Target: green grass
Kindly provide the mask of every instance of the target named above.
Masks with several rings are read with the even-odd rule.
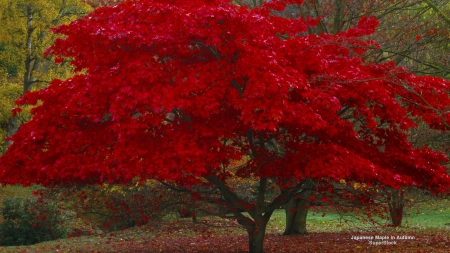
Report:
[[[29,197],[32,195],[32,191],[36,190],[39,188],[37,186],[31,187],[24,187],[16,185],[10,186],[9,184],[8,186],[0,187],[0,199],[3,199],[7,197],[14,197],[18,196],[19,197]]]
[[[444,199],[439,201],[430,201],[425,203],[421,203],[406,209],[407,215],[404,219],[404,225],[411,227],[420,227],[443,228],[450,228],[450,199]]]

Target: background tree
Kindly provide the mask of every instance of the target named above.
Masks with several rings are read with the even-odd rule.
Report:
[[[448,46],[446,42],[449,35],[448,22],[446,18],[449,8],[447,1],[438,0],[432,1],[415,0],[411,1],[385,1],[371,0],[367,1],[349,0],[327,0],[323,1],[307,0],[301,5],[293,5],[283,11],[282,15],[288,17],[298,17],[305,18],[309,16],[320,17],[318,27],[308,29],[310,33],[319,34],[323,32],[333,34],[341,32],[355,26],[361,17],[375,16],[380,22],[377,32],[369,37],[379,43],[381,47],[374,48],[364,57],[370,57],[373,62],[393,61],[398,65],[406,67],[414,73],[447,77],[448,73]]]
[[[450,180],[447,169],[440,164],[448,159],[442,154],[425,148],[416,149],[408,141],[405,131],[416,126],[414,120],[421,119],[432,128],[446,132],[450,115],[446,113],[450,102],[447,92],[448,82],[441,78],[416,76],[390,62],[377,64],[360,59],[365,50],[378,46],[375,42],[361,39],[375,32],[378,21],[363,16],[355,27],[335,34],[307,34],[308,28],[318,23],[313,19],[284,19],[271,10],[284,10],[284,2],[273,1],[258,8],[250,9],[216,1],[125,1],[116,7],[99,8],[86,17],[54,30],[67,37],[59,40],[46,53],[56,55],[56,62],[71,58],[78,75],[63,81],[55,79],[47,89],[25,94],[18,104],[42,104],[31,111],[34,117],[11,138],[12,144],[5,155],[0,158],[0,177],[4,183],[39,184],[52,186],[76,184],[127,183],[135,179],[156,179],[185,189],[200,201],[213,202],[228,210],[248,232],[250,252],[262,252],[266,225],[274,211],[295,197],[307,181],[312,180],[323,185],[344,179],[384,187],[396,188],[412,185],[436,192],[448,191]],[[254,199],[240,196],[231,184],[237,177],[258,181]],[[280,189],[275,196],[267,194],[272,187],[271,181]],[[242,214],[240,210],[247,210],[248,216]]]
[[[52,63],[51,59],[42,57],[44,50],[50,46],[55,40],[56,36],[49,32],[50,27],[66,23],[84,15],[90,10],[89,6],[77,0],[26,1],[21,0],[19,1],[1,0],[1,16],[2,26],[0,29],[0,34],[2,38],[0,42],[0,64],[2,79],[0,85],[0,89],[2,93],[2,122],[2,150],[6,149],[6,143],[3,143],[4,137],[10,136],[16,132],[20,124],[27,120],[28,117],[11,116],[12,103],[20,96],[33,89],[39,89],[48,85],[49,82],[55,78],[68,78],[71,74],[71,69],[68,64],[56,65]],[[20,93],[17,92],[20,86]]]
[[[310,200],[317,192],[313,181],[310,179],[305,181],[300,191],[297,196],[293,198],[286,203],[284,207],[286,215],[286,227],[283,235],[301,234],[303,235],[307,234],[306,222],[308,211],[312,204]]]

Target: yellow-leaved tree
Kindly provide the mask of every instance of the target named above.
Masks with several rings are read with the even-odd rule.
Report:
[[[80,0],[0,0],[0,54],[0,153],[4,153],[9,143],[5,142],[5,137],[10,136],[16,132],[20,125],[29,118],[29,108],[22,108],[23,112],[13,117],[11,111],[15,107],[14,101],[28,91],[45,87],[52,80],[56,78],[64,79],[73,75],[69,63],[54,64],[50,58],[44,58],[43,53],[54,41],[56,37],[49,28],[67,23],[86,14],[91,11],[92,7]]]

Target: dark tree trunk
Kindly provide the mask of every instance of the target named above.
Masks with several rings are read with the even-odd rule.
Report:
[[[279,208],[283,203],[282,199],[286,199],[286,195],[290,198],[292,198],[289,193],[276,199],[270,204],[266,206],[266,192],[268,179],[264,177],[260,178],[257,193],[256,203],[252,204],[241,198],[235,193],[231,191],[227,185],[216,176],[211,176],[206,178],[209,182],[213,183],[221,192],[225,201],[225,205],[232,214],[236,218],[237,222],[245,228],[248,234],[249,250],[250,253],[264,253],[264,241],[266,228],[267,224],[275,209]],[[239,210],[241,208],[245,210],[250,216],[243,215]],[[297,188],[294,192],[298,192]]]
[[[310,179],[306,179],[302,184],[301,190],[296,197],[290,199],[288,203],[285,204],[286,222],[286,228],[283,235],[290,235],[297,234],[304,235],[308,233],[307,231],[306,224],[308,211],[308,207],[311,203],[307,200],[315,193],[314,189],[315,185],[314,181]]]
[[[389,194],[389,198],[388,205],[390,216],[391,216],[392,226],[396,227],[400,227],[402,223],[403,215],[403,210],[405,201],[404,200],[404,191],[402,190],[391,190]]]
[[[265,232],[267,224],[267,222],[263,221],[256,221],[252,229],[247,229],[247,230],[249,238],[249,253],[263,253],[264,251],[264,242]]]
[[[293,198],[285,205],[286,219],[286,228],[283,235],[289,235],[298,234],[303,235],[307,234],[306,221],[307,219],[308,207],[309,201],[305,198]]]

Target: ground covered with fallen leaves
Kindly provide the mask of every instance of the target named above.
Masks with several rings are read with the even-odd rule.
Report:
[[[225,220],[203,220],[198,223],[193,223],[189,218],[148,224],[131,230],[114,233],[106,233],[102,235],[80,237],[43,243],[31,246],[11,247],[0,248],[1,252],[95,252],[121,252],[125,253],[132,252],[166,252],[170,253],[183,252],[245,252],[248,248],[247,236],[243,230],[239,229],[233,221]],[[386,229],[361,232],[312,232],[308,235],[300,236],[282,236],[281,232],[273,229],[266,235],[265,244],[266,252],[373,252],[450,252],[450,229],[422,230],[414,232],[414,229]],[[386,240],[380,239],[370,240],[366,239],[354,240],[363,236],[371,236],[390,237]],[[369,241],[381,243],[381,245],[374,245]],[[396,242],[392,245],[382,245],[384,240],[386,244]],[[396,239],[404,237],[410,239]]]

